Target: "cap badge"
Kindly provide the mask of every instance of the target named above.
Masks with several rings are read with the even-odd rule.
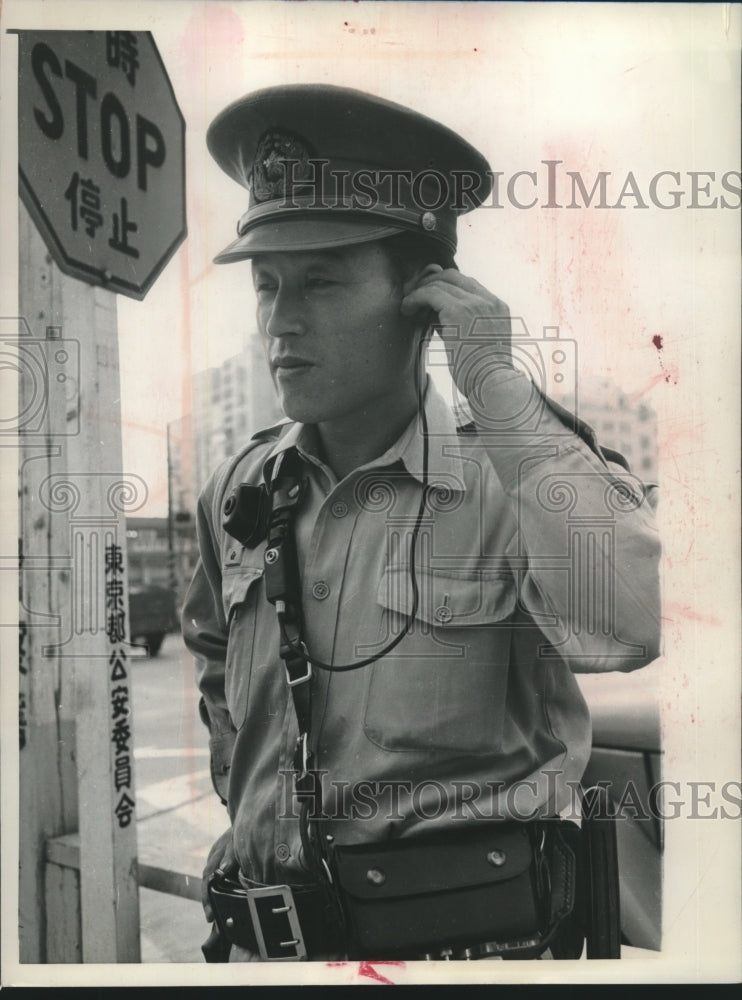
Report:
[[[255,201],[262,202],[275,199],[286,195],[287,173],[294,181],[312,178],[313,172],[309,159],[313,154],[308,143],[298,135],[278,130],[270,130],[265,132],[258,142],[250,178],[250,183]],[[291,166],[285,164],[286,160],[294,161]]]

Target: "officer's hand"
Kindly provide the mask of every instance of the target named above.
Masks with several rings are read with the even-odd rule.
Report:
[[[207,886],[209,878],[218,869],[225,874],[235,874],[238,868],[238,863],[234,854],[232,829],[231,827],[219,837],[210,850],[203,874],[201,895],[203,908],[208,922],[214,922],[214,915],[208,897]]]
[[[469,397],[496,368],[512,367],[510,314],[507,306],[478,282],[454,269],[443,270],[439,265],[430,265],[412,290],[405,295],[401,303],[401,313],[410,316],[420,310],[433,310],[437,315],[436,330],[446,345],[452,377],[461,392]]]

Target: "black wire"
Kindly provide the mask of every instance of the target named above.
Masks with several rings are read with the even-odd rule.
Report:
[[[428,428],[423,398],[424,388],[420,377],[417,384],[421,387],[418,397],[418,410],[421,421],[421,428],[423,439],[423,486],[421,499],[412,535],[409,558],[413,597],[412,608],[406,619],[404,629],[386,646],[379,653],[350,664],[340,665],[331,665],[313,657],[305,643],[303,648],[287,636],[285,628],[285,615],[279,611],[278,618],[282,643],[287,645],[298,655],[309,661],[313,667],[329,672],[346,672],[362,668],[375,662],[392,651],[409,632],[415,619],[419,603],[419,590],[415,565],[417,540],[425,510],[428,488]],[[421,337],[418,357],[418,372],[422,372],[423,353],[427,344],[427,337]]]

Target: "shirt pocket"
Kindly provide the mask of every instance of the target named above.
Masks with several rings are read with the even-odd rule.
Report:
[[[491,754],[501,748],[510,656],[511,618],[517,601],[513,577],[505,571],[475,570],[418,571],[419,599],[413,626],[391,653],[370,666],[364,715],[365,736],[383,750],[439,752],[451,755]],[[412,608],[412,588],[408,569],[385,570],[376,597],[381,610],[380,633],[385,643],[400,633]]]
[[[245,722],[255,649],[255,640],[258,606],[262,598],[263,567],[241,566],[223,575],[222,594],[229,633],[226,661],[225,692],[227,703],[234,728],[239,730]]]

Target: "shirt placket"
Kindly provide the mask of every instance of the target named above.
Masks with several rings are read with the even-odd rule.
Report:
[[[302,596],[308,644],[315,656],[325,662],[331,662],[335,653],[336,633],[339,626],[339,612],[346,572],[346,568],[357,512],[348,483],[331,492],[323,504],[315,523],[310,549],[305,563]]]
[[[302,609],[305,622],[304,639],[312,654],[324,662],[331,662],[334,654],[347,557],[358,511],[353,495],[352,482],[330,489],[315,515],[312,509],[305,511],[305,516],[315,518],[307,544],[305,531],[296,531],[302,582]],[[285,806],[293,790],[283,787],[284,781],[279,781],[277,787],[274,853],[280,868],[296,868],[299,839],[298,806],[294,800],[291,810],[285,815]],[[289,700],[284,719],[282,744],[279,765],[286,779],[291,781],[297,727],[293,706]],[[314,668],[313,673],[313,717],[322,718],[326,704],[331,673]],[[313,467],[309,471],[314,486],[324,493],[324,476]],[[305,551],[300,551],[303,537]]]

